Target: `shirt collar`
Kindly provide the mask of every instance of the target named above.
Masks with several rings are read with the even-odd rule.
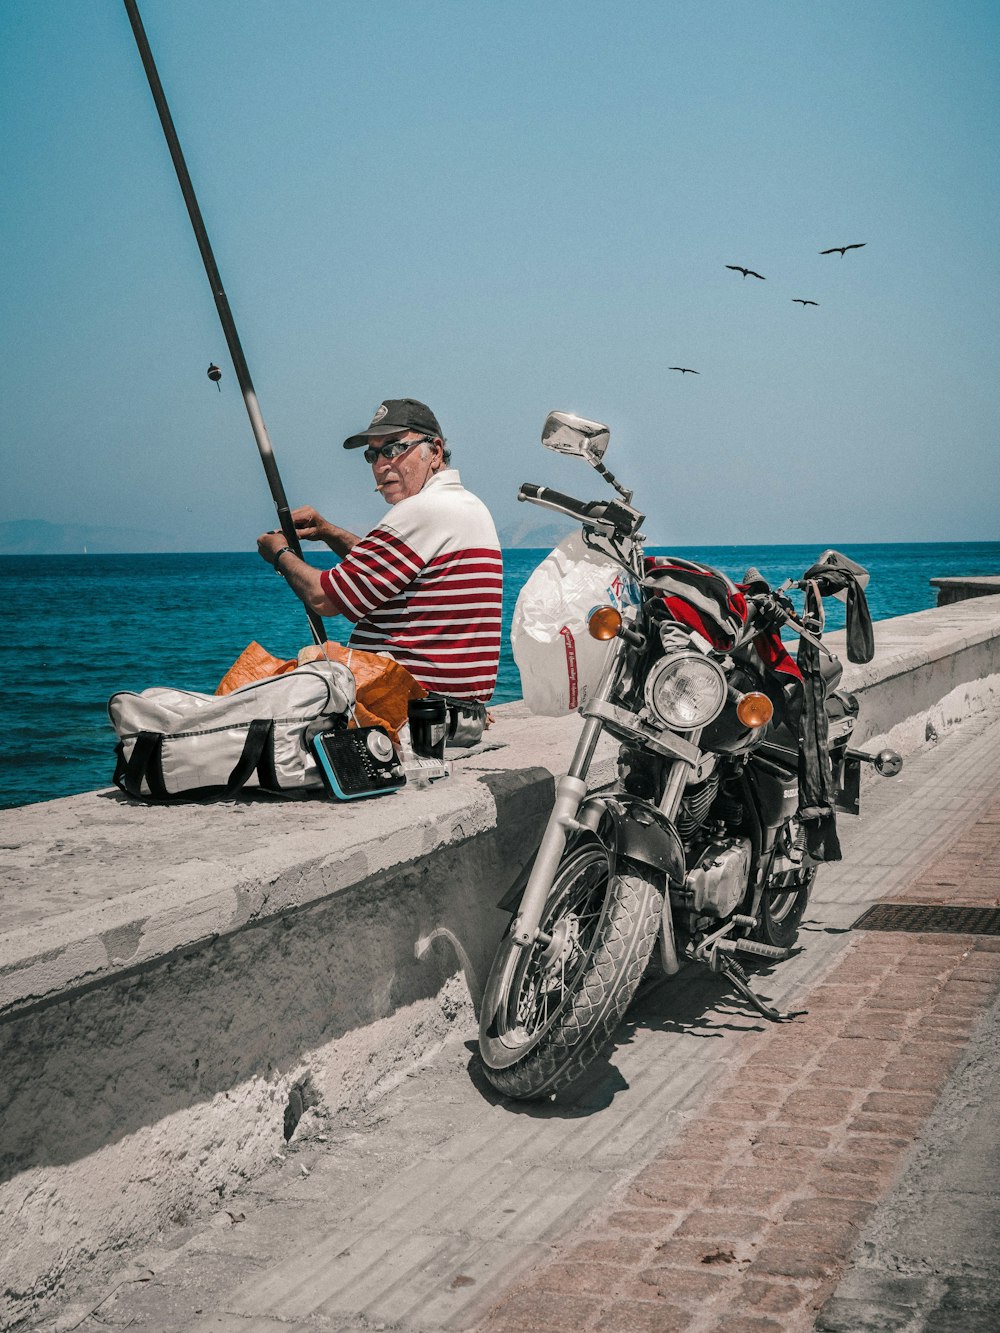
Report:
[[[461,486],[459,471],[451,467],[447,467],[431,475],[425,483],[420,493],[424,493],[433,487],[450,486]]]

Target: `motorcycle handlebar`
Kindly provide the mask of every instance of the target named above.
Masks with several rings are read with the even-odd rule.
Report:
[[[525,482],[519,489],[518,500],[527,501],[558,510],[582,521],[600,521],[607,507],[606,503],[597,501],[585,502],[545,486]]]
[[[527,501],[562,513],[590,526],[604,528],[609,532],[633,534],[641,524],[644,516],[618,501],[582,501],[548,487],[536,484],[526,483],[520,487],[517,497],[519,501]]]

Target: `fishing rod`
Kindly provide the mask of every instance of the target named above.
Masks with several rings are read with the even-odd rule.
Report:
[[[123,0],[203,261],[273,500],[282,532],[289,546],[297,556],[302,557],[301,545],[291,515],[267,430],[261,414],[248,367],[190,177],[135,0]],[[312,635],[319,646],[327,639],[323,620],[316,612],[306,608]]]

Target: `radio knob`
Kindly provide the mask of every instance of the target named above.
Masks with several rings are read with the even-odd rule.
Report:
[[[391,740],[384,732],[372,730],[367,737],[367,747],[374,758],[385,763],[393,757],[394,752]]]

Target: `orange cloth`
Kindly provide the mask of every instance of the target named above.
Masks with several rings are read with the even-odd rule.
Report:
[[[398,730],[406,722],[409,699],[424,698],[428,692],[405,668],[390,658],[328,642],[322,647],[312,645],[301,650],[296,659],[282,660],[269,653],[254,640],[243,651],[221,680],[215,693],[223,696],[250,682],[284,674],[309,661],[328,659],[346,665],[355,677],[357,694],[355,713],[358,726],[382,725],[398,742]]]
[[[242,686],[255,681],[282,674],[293,669],[298,665],[297,661],[284,661],[275,657],[269,653],[256,641],[252,641],[243,651],[221,680],[215,691],[215,695],[225,695]]]

